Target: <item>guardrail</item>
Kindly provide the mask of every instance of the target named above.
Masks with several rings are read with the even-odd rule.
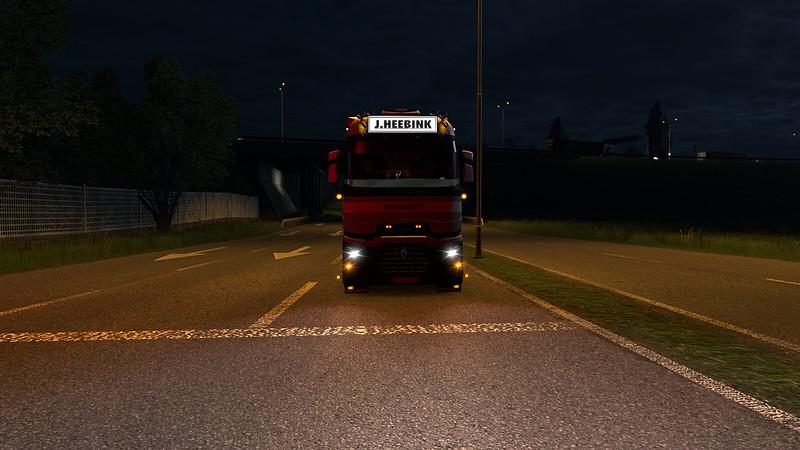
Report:
[[[137,189],[125,189],[23,182],[0,179],[0,238],[54,235],[145,228],[154,228],[155,224],[149,212],[139,201]],[[207,192],[185,192],[181,196],[173,218],[173,225],[185,224],[232,218],[259,218],[259,198],[229,193]]]

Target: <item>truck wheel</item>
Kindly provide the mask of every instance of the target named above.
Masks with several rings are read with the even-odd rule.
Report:
[[[450,284],[444,285],[440,284],[437,289],[440,292],[461,292],[462,290],[462,286],[459,282],[459,284]]]

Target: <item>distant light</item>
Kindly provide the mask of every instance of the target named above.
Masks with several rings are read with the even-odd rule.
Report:
[[[464,200],[466,200],[468,196],[467,195],[466,193],[462,193],[461,195],[461,199]]]
[[[659,160],[659,158],[654,156],[653,159],[654,160]]]
[[[341,193],[337,193],[336,195],[336,199],[338,200],[342,200],[343,196]]]
[[[453,286],[454,289],[459,289],[460,287],[460,285],[458,284],[456,284],[454,285]]]

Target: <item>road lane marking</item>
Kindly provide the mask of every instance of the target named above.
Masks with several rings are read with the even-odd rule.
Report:
[[[193,265],[176,269],[176,271],[180,272],[185,271],[204,266],[220,261],[221,260],[212,260],[214,261],[210,261]]]
[[[293,231],[288,232],[284,233],[281,233],[280,236],[284,237],[294,235],[300,232],[299,230],[295,230]]]
[[[769,281],[777,283],[800,286],[800,282],[789,281],[777,279],[767,278],[764,280]]]
[[[266,314],[260,318],[249,327],[251,328],[261,327],[259,328],[267,327],[293,304],[314,287],[318,282],[307,282],[285,299],[279,304],[273,308]]]
[[[558,307],[530,293],[473,266],[474,270],[482,276],[495,283],[508,289],[549,312],[602,337],[611,342],[651,361],[686,379],[723,397],[749,409],[794,431],[800,432],[800,418],[746,394],[674,361],[664,356]]]
[[[747,329],[700,314],[667,304],[639,295],[604,285],[573,275],[549,268],[489,249],[484,246],[483,250],[489,253],[499,256],[557,275],[576,281],[587,284],[642,302],[679,314],[698,320],[732,331],[778,346],[794,351],[800,352],[800,344],[798,344],[769,336],[758,332]],[[474,245],[465,243],[464,245],[474,247]]]
[[[339,255],[331,261],[331,265],[340,263],[342,260],[342,256],[341,254]]]
[[[191,257],[198,256],[203,256],[210,252],[226,249],[228,247],[216,247],[218,248],[207,249],[184,253],[173,253],[165,255],[154,260],[155,261],[161,261]]]
[[[659,264],[663,263],[660,261],[629,256],[617,254],[609,253],[602,253],[603,255],[613,257],[631,260],[647,262],[658,264]]]
[[[226,339],[296,337],[359,336],[462,334],[571,331],[577,329],[574,325],[565,321],[546,322],[431,324],[427,325],[404,324],[400,325],[365,325],[310,327],[219,329],[196,330],[192,329],[178,330],[99,331],[33,332],[0,333],[0,343],[63,342],[128,341]]]
[[[329,236],[334,237],[341,236],[343,235],[343,231],[341,229],[333,233],[329,233]]]
[[[289,252],[274,252],[273,255],[276,261],[293,257],[305,255],[310,254],[305,252],[312,247],[310,246],[304,246],[297,249],[293,250]]]
[[[33,309],[67,301],[92,295],[99,293],[101,290],[92,290],[47,301],[27,305],[3,311],[0,311],[0,317],[9,315]]]
[[[315,226],[322,226],[325,224],[323,223],[316,223]]]

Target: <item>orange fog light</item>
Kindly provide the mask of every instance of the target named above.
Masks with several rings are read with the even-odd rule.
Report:
[[[454,265],[455,268],[457,269],[461,269],[463,267],[463,263],[461,261],[457,261]]]
[[[353,265],[353,264],[349,262],[347,263],[346,263],[344,267],[346,271],[352,270],[354,266]]]

